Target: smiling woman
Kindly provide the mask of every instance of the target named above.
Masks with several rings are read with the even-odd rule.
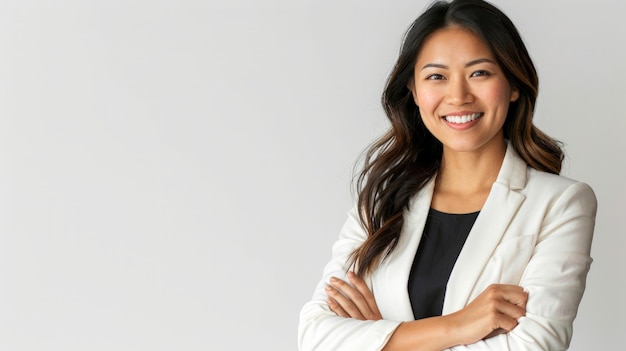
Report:
[[[444,350],[566,350],[572,337],[572,325],[584,290],[586,277],[591,263],[590,249],[596,214],[596,198],[589,185],[559,176],[563,155],[558,143],[537,129],[532,122],[538,83],[535,68],[515,27],[500,10],[481,0],[459,0],[435,3],[414,22],[407,33],[396,66],[388,80],[382,103],[392,126],[368,151],[358,184],[359,194],[355,208],[351,211],[311,301],[302,308],[299,329],[300,350]]]
[[[415,76],[409,87],[426,128],[443,144],[445,154],[448,147],[453,151],[478,152],[490,147],[499,148],[500,155],[504,154],[504,139],[502,130],[510,103],[519,98],[519,91],[510,85],[488,47],[477,35],[460,27],[450,27],[435,32],[424,43],[415,65]]]

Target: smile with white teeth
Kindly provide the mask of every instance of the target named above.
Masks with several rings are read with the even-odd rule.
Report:
[[[458,116],[444,116],[445,120],[448,122],[457,124],[461,124],[470,122],[476,119],[481,116],[482,116],[482,113],[475,113],[473,114],[464,115]]]

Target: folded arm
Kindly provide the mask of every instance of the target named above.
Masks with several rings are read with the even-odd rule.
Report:
[[[445,316],[407,322],[362,319],[377,319],[376,310],[367,297],[362,296],[370,311],[357,307],[360,317],[338,296],[328,302],[339,287],[335,282],[333,290],[326,290],[333,275],[346,283],[349,279],[345,274],[348,268],[345,264],[349,254],[365,240],[364,234],[353,211],[333,249],[333,258],[326,268],[312,300],[302,310],[299,331],[299,343],[301,350],[364,350],[423,349],[465,351],[566,350],[571,339],[573,322],[585,287],[586,277],[591,263],[590,252],[597,203],[592,190],[585,184],[576,182],[563,191],[546,212],[533,253],[519,284],[528,294],[528,299],[524,306],[519,299],[505,297],[501,289],[497,294],[487,289],[462,310]],[[515,318],[516,309],[509,306],[499,312],[520,323],[512,327],[510,321],[485,323],[490,327],[484,328],[484,323],[475,323],[484,313],[469,313],[488,306],[493,306],[499,301],[525,309],[525,316]],[[466,325],[473,326],[480,325],[479,331],[465,329]],[[347,301],[352,301],[346,292]]]

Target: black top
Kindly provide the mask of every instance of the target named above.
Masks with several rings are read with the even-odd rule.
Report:
[[[434,316],[440,316],[442,312],[446,286],[455,263],[479,212],[464,214],[449,214],[430,209],[420,243],[412,266],[408,284],[408,290],[415,320]]]

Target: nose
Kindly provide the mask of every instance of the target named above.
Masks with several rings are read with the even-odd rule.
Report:
[[[446,102],[453,105],[463,105],[469,103],[473,101],[473,95],[472,95],[467,81],[463,79],[450,79],[448,85]]]

